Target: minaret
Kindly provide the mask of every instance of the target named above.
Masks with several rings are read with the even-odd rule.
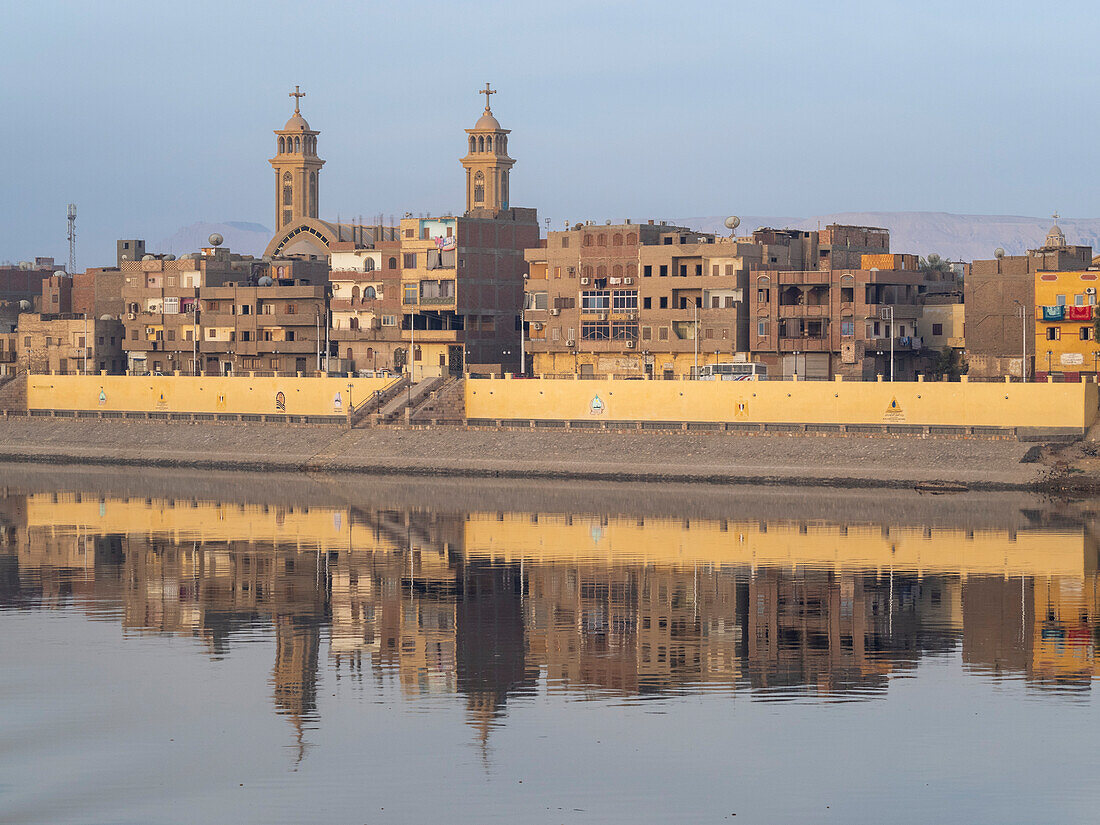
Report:
[[[319,171],[325,162],[317,156],[317,131],[312,131],[299,110],[300,98],[305,96],[296,85],[294,92],[288,94],[296,99],[294,113],[282,130],[277,130],[277,155],[269,161],[275,170],[276,196],[275,228],[276,234],[294,220],[305,217],[318,218]]]
[[[484,112],[473,129],[467,129],[468,139],[468,153],[461,161],[466,171],[466,215],[481,217],[493,217],[509,207],[509,172],[515,161],[507,155],[507,136],[510,130],[503,130],[491,111],[489,96],[497,92],[487,84],[480,93],[487,97]]]

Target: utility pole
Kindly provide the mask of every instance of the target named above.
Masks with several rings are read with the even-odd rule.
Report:
[[[1016,306],[1015,314],[1022,319],[1022,350],[1021,373],[1021,381],[1026,383],[1027,379],[1026,365],[1027,361],[1027,316],[1025,307],[1019,300],[1013,299]]]
[[[698,335],[699,331],[698,322],[698,302],[697,299],[693,305],[694,321],[694,332],[693,336],[694,340],[694,373],[693,378],[697,380],[699,367],[698,362]]]
[[[87,315],[85,312],[83,316],[84,324],[84,336],[83,369],[83,374],[88,375],[87,355],[89,342],[88,336]]]
[[[881,317],[888,322],[888,332],[890,339],[890,381],[894,382],[894,338],[893,334],[894,318],[894,306],[888,306],[881,309]]]
[[[75,225],[77,213],[76,205],[71,203],[67,207],[67,214],[68,232],[67,237],[69,245],[69,274],[70,276],[75,272],[76,262],[75,244],[76,240],[76,234]]]

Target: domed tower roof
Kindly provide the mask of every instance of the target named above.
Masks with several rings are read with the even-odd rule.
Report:
[[[283,131],[298,131],[302,132],[311,131],[308,122],[296,111],[294,115],[289,119],[283,129]]]
[[[488,107],[485,112],[479,119],[474,127],[475,131],[497,131],[501,130],[501,126],[496,118],[492,114]]]
[[[1047,247],[1064,247],[1067,245],[1065,235],[1056,222],[1048,232],[1044,245]],[[1054,217],[1056,221],[1059,216],[1055,213]]]

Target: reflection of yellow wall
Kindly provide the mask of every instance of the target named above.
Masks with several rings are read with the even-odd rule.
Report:
[[[359,405],[392,382],[393,378],[267,377],[243,377],[30,375],[27,379],[27,409],[57,409],[103,411],[228,413],[237,414],[341,415],[346,413],[350,397],[352,404]],[[278,408],[277,397],[279,393],[283,394],[285,409]]]
[[[1095,668],[1095,646],[1091,622],[1095,622],[1100,583],[1094,575],[1081,580],[1075,577],[1052,577],[1045,581],[1036,581],[1034,589],[1034,616],[1032,659],[1032,676],[1039,679],[1078,678],[1092,679]]]
[[[1089,307],[1095,313],[1097,296],[1095,290],[1100,283],[1097,272],[1040,272],[1035,275],[1036,313],[1034,351],[1036,372],[1054,372],[1093,372],[1097,366],[1093,355],[1098,350],[1091,320],[1076,320],[1044,321],[1042,306],[1058,306],[1058,296],[1063,296],[1067,314],[1070,307],[1078,305]],[[1052,328],[1058,336],[1057,340],[1048,340],[1048,332]],[[1080,336],[1083,328],[1089,337],[1083,341]],[[1090,288],[1094,290],[1091,295],[1084,291]]]
[[[471,557],[489,557],[514,562],[521,559],[544,562],[630,562],[661,565],[720,564],[787,567],[802,565],[839,571],[894,569],[922,574],[948,572],[965,574],[1082,576],[1095,569],[1096,550],[1082,532],[1019,531],[1013,540],[1007,531],[973,531],[897,527],[887,530],[871,526],[807,525],[804,530],[798,523],[725,522],[692,520],[636,519],[540,515],[536,523],[527,515],[505,515],[501,522],[496,514],[471,514],[466,524],[465,553]]]
[[[761,422],[784,423],[798,422],[864,424],[893,424],[1065,428],[1083,430],[1096,418],[1097,390],[1096,384],[1024,384],[949,382],[793,382],[554,380],[502,380],[480,379],[466,381],[467,417],[478,419],[574,419]]]

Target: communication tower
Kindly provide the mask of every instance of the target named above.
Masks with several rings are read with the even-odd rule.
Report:
[[[68,269],[70,275],[74,274],[76,265],[76,232],[75,227],[77,211],[75,204],[71,203],[67,205],[67,216],[68,232],[67,237],[69,245],[69,265]]]

